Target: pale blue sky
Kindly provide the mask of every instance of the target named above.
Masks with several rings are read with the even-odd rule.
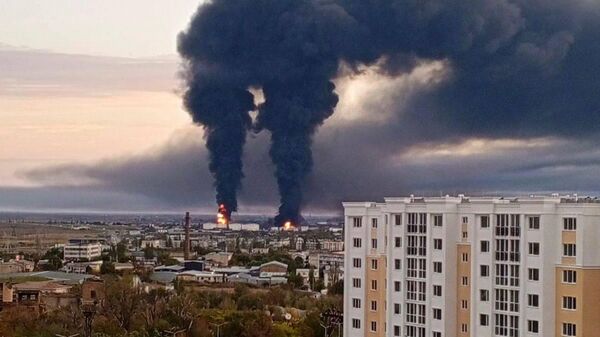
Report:
[[[0,43],[59,52],[110,56],[145,57],[169,54],[175,54],[175,37],[178,32],[184,29],[201,0],[35,0],[0,0]]]

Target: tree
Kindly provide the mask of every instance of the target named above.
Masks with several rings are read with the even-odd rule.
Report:
[[[144,256],[146,260],[151,260],[155,258],[155,251],[153,247],[151,246],[146,246],[144,249]]]
[[[157,253],[157,262],[158,264],[167,266],[174,265],[178,265],[179,261],[171,257],[168,252],[163,250],[159,250]]]
[[[131,277],[108,279],[106,283],[106,295],[103,303],[104,309],[107,315],[115,319],[121,329],[129,332],[135,314],[140,306],[142,297],[141,294],[140,289],[133,287],[133,283]]]
[[[320,278],[314,283],[313,290],[319,292],[325,288],[324,284],[323,279]]]
[[[162,289],[153,289],[147,295],[143,295],[142,306],[142,312],[141,314],[144,319],[145,326],[147,331],[150,331],[156,328],[161,318],[166,314],[168,298],[168,295],[166,291]]]
[[[328,290],[328,294],[331,295],[343,295],[344,289],[344,282],[343,280],[339,280],[331,285],[330,286]]]
[[[309,286],[311,290],[313,290],[315,285],[314,270],[314,269],[311,265],[309,268]]]
[[[272,328],[273,334],[272,332],[272,337],[298,337],[299,335],[298,331],[293,327],[285,323],[274,323]]]
[[[127,248],[124,242],[119,242],[116,247],[116,260],[121,263],[126,262],[127,262]]]
[[[264,303],[262,299],[258,294],[253,293],[249,293],[240,297],[237,301],[237,310],[264,310]]]
[[[110,261],[103,261],[102,265],[101,263],[100,272],[102,274],[114,274],[116,271],[114,263]]]
[[[177,294],[168,302],[167,311],[171,319],[170,321],[175,324],[176,327],[183,328],[189,328],[193,320],[199,313],[195,302],[192,295],[188,291],[184,291]]]
[[[63,265],[62,259],[59,256],[53,255],[48,258],[48,262],[45,268],[48,270],[55,271],[59,270]]]
[[[304,284],[304,279],[301,275],[293,273],[290,273],[288,277],[288,284],[292,285],[295,288],[301,288]]]

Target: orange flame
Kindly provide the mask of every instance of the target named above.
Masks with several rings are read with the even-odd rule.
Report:
[[[219,209],[217,215],[217,223],[221,225],[227,225],[229,224],[229,220],[226,215],[227,214],[227,210],[224,204],[220,204],[219,207]]]
[[[295,227],[292,223],[291,221],[286,221],[283,226],[283,230],[285,231],[289,231],[295,229]]]

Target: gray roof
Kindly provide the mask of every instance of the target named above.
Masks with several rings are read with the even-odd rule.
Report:
[[[153,281],[165,284],[172,283],[175,279],[176,278],[178,273],[172,272],[154,272],[150,275],[150,279]]]
[[[38,272],[16,273],[5,273],[0,276],[4,279],[14,278],[31,277],[37,277],[46,278],[55,281],[62,281],[66,283],[82,283],[86,279],[94,277],[93,275],[85,274],[69,273],[57,271],[40,271]]]

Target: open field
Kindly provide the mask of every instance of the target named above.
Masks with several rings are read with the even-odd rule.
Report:
[[[75,229],[70,226],[33,223],[5,223],[0,223],[0,251],[5,253],[32,252],[40,250],[42,253],[56,244],[66,243],[70,238],[92,238],[97,237],[102,231],[93,228],[83,229]]]

